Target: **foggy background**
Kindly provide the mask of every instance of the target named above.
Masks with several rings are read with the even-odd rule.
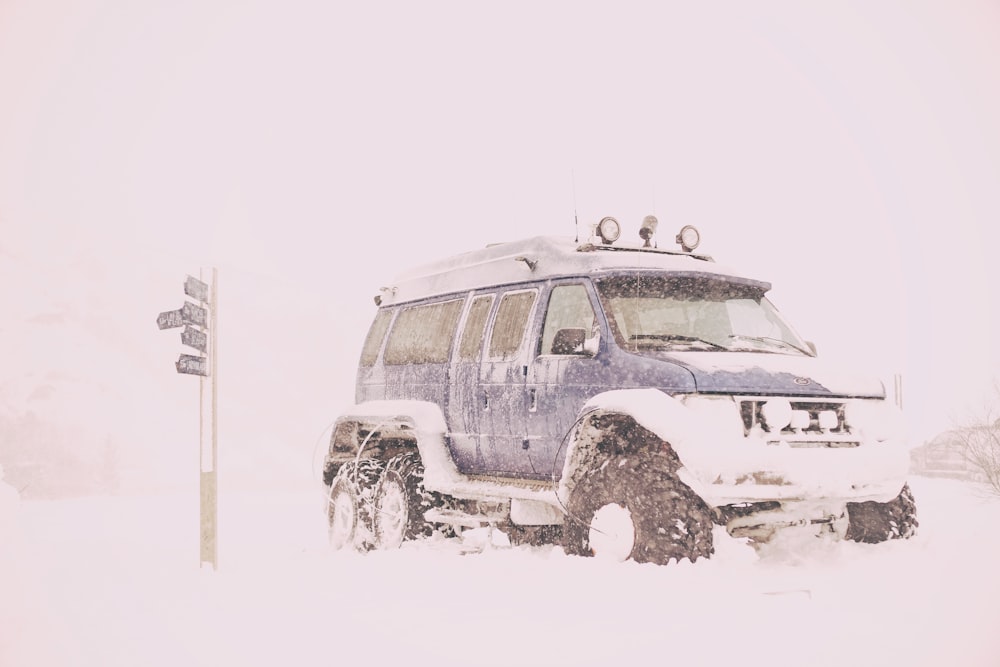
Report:
[[[219,270],[220,479],[232,489],[308,483],[316,441],[353,395],[355,363],[381,287],[406,266],[499,242],[540,234],[570,236],[608,214],[619,218],[625,242],[635,242],[643,215],[657,214],[661,247],[686,223],[702,230],[702,250],[729,266],[774,283],[771,299],[823,356],[891,380],[900,372],[911,439],[917,445],[982,405],[1000,371],[996,245],[1000,242],[1000,5],[994,2],[707,5],[670,4],[510,3],[489,8],[455,3],[164,2],[0,0],[0,416],[0,463],[26,496],[149,489],[197,483],[198,381],[174,372],[180,330],[157,331],[156,314],[182,306],[184,276],[215,265]]]

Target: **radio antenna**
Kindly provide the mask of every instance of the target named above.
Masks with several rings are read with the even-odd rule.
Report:
[[[577,207],[575,185],[575,170],[571,170],[571,177],[573,198],[574,210],[575,236],[575,243],[579,243],[579,228],[577,212]]]

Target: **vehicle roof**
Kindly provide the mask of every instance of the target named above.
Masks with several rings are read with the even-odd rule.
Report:
[[[588,275],[611,270],[653,270],[711,275],[753,283],[767,291],[771,286],[768,282],[747,279],[714,263],[711,258],[701,255],[624,246],[605,246],[577,242],[570,238],[541,236],[511,242],[494,244],[483,248],[421,265],[397,275],[390,285],[381,288],[381,305],[390,305],[488,287],[544,280],[559,277]]]

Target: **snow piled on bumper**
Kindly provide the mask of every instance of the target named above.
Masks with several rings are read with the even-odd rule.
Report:
[[[909,464],[908,452],[901,436],[879,441],[864,439],[858,447],[832,448],[822,447],[794,448],[784,444],[768,444],[762,437],[746,436],[735,403],[728,397],[698,397],[685,403],[655,389],[612,390],[596,396],[587,403],[583,411],[618,412],[631,415],[641,425],[672,445],[684,466],[678,473],[682,480],[711,505],[721,505],[756,501],[827,500],[834,502],[889,501],[897,495],[905,482]]]

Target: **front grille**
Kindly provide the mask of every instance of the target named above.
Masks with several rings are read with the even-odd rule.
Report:
[[[855,435],[845,416],[847,404],[843,401],[834,401],[790,400],[793,413],[793,422],[777,431],[769,427],[762,413],[763,406],[771,398],[763,397],[739,399],[740,410],[743,423],[745,436],[756,433],[765,437],[770,444],[784,443],[793,447],[823,447],[832,448],[855,447],[860,444],[853,436]]]

